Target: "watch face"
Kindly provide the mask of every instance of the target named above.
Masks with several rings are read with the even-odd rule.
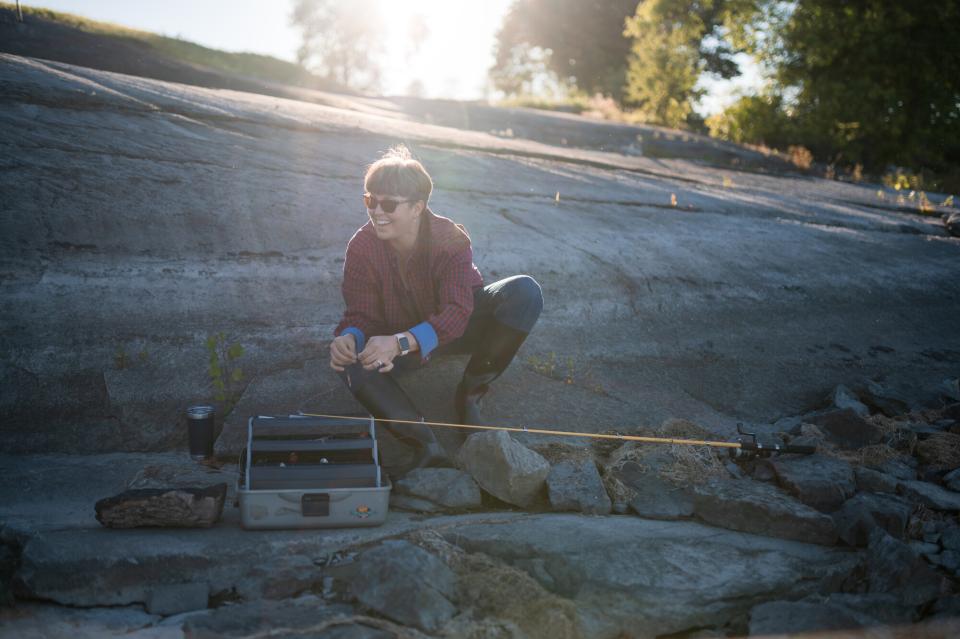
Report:
[[[405,336],[398,336],[398,341],[401,349],[403,353],[406,353],[410,347],[408,338]]]

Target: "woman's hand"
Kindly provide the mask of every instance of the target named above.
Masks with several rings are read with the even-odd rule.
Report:
[[[359,358],[360,362],[366,370],[378,370],[382,373],[388,372],[394,368],[393,360],[401,353],[400,349],[396,336],[375,336],[368,339],[364,350],[360,353]]]
[[[331,356],[330,365],[333,370],[340,372],[344,371],[344,367],[357,362],[356,345],[356,339],[354,335],[350,333],[345,333],[331,340],[330,347]]]

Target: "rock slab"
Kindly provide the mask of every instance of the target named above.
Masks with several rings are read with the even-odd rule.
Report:
[[[471,435],[464,443],[459,453],[459,465],[473,477],[483,490],[508,503],[523,507],[531,506],[539,499],[543,491],[546,478],[550,470],[550,464],[541,455],[517,442],[506,431],[487,431]]]
[[[922,605],[937,598],[940,592],[940,576],[908,545],[895,539],[880,529],[875,529],[870,533],[867,561],[867,580],[870,593],[895,593],[908,605]]]
[[[222,513],[227,490],[227,484],[218,484],[207,488],[133,489],[99,501],[95,505],[97,519],[103,526],[111,528],[163,527],[210,527],[218,521]]]
[[[859,493],[845,503],[834,516],[840,538],[850,546],[866,546],[873,528],[879,528],[896,538],[901,539],[905,537],[906,527],[913,509],[912,505],[904,499],[888,494]]]
[[[830,512],[835,510],[855,492],[856,486],[853,469],[847,462],[823,455],[815,455],[778,458],[769,461],[776,474],[778,484],[804,503],[822,512]]]
[[[773,486],[750,479],[732,480],[711,480],[695,487],[693,491],[694,515],[706,523],[724,528],[762,535],[832,546],[837,540],[837,532],[833,520],[828,516],[802,503]]]
[[[901,482],[898,487],[898,493],[913,501],[920,503],[934,510],[952,512],[960,511],[960,493],[949,490],[928,482],[914,480]]]
[[[362,554],[357,574],[350,583],[351,592],[361,604],[393,620],[406,625],[412,625],[428,633],[434,633],[455,615],[456,609],[451,600],[455,598],[456,576],[439,558],[414,544],[400,540],[390,540]]]

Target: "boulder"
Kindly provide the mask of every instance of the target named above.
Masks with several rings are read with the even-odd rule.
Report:
[[[557,511],[571,510],[592,514],[605,515],[611,513],[611,502],[600,476],[595,463],[592,459],[562,461],[552,467],[547,477],[548,498],[552,510]]]
[[[835,410],[805,417],[805,421],[816,425],[832,443],[842,448],[849,449],[855,449],[879,443],[883,438],[883,434],[877,426],[867,421],[853,410],[848,408],[847,409]]]
[[[837,532],[833,520],[828,516],[802,503],[786,493],[768,484],[751,480],[731,480],[712,480],[694,487],[693,492],[694,515],[704,522],[724,528],[757,534],[830,546],[836,542]]]
[[[544,513],[502,522],[490,521],[439,528],[444,538],[469,552],[483,553],[523,569],[557,595],[571,600],[577,607],[581,636],[602,639],[630,636],[650,637],[674,634],[700,627],[718,627],[748,612],[755,605],[771,599],[797,599],[824,589],[833,589],[856,566],[856,554],[827,547],[724,530],[691,521],[660,521],[631,517],[591,517],[562,513]]]
[[[626,503],[629,509],[640,517],[665,520],[685,519],[693,516],[693,506],[692,495],[688,489],[677,485],[661,477],[654,467],[634,461],[628,461],[607,468],[606,477],[609,493],[617,496],[617,501]]]
[[[956,574],[960,569],[960,552],[949,550],[945,550],[942,552],[928,558],[931,562],[943,568],[950,573]]]
[[[102,525],[111,528],[160,527],[210,527],[218,521],[222,513],[227,490],[227,484],[219,484],[205,488],[137,489],[126,491],[118,495],[100,500],[95,505],[97,519]]]
[[[517,442],[506,431],[486,431],[469,436],[461,447],[458,457],[460,467],[469,473],[482,489],[505,502],[522,507],[529,507],[538,501],[543,492],[545,481],[551,466],[542,456]]]
[[[909,605],[922,605],[936,598],[940,594],[941,581],[936,572],[907,544],[894,538],[879,528],[875,528],[870,534],[866,559],[866,574],[869,593],[893,593],[901,597],[903,602]]]
[[[928,482],[912,480],[900,482],[897,492],[913,502],[919,503],[934,510],[950,512],[960,512],[960,493],[949,490]]]
[[[916,468],[916,460],[909,457],[902,457],[900,458],[892,458],[870,466],[873,469],[887,474],[901,480],[913,480],[917,478]]]
[[[432,502],[444,508],[457,510],[481,507],[482,502],[480,488],[470,475],[457,469],[449,468],[418,468],[409,472],[395,483],[394,489],[398,494]]]
[[[892,389],[881,384],[873,380],[867,380],[865,387],[861,394],[861,398],[873,411],[882,413],[888,417],[895,417],[907,413],[910,408],[909,403],[906,398]]]
[[[455,597],[456,577],[447,565],[436,556],[415,545],[403,540],[388,540],[362,554],[357,572],[350,582],[350,591],[362,605],[401,624],[414,626],[428,633],[435,633],[455,615],[456,609],[452,601]]]
[[[852,467],[845,461],[835,458],[817,454],[802,456],[790,456],[771,459],[770,463],[776,474],[778,484],[804,503],[823,512],[830,512],[835,510],[856,491],[856,485]]]
[[[863,491],[877,493],[887,493],[892,494],[896,492],[896,488],[899,482],[897,478],[891,475],[864,467],[858,466],[854,468],[854,473],[857,489]]]
[[[834,516],[839,536],[846,543],[851,546],[867,546],[872,529],[879,527],[898,539],[905,539],[906,529],[913,507],[909,502],[893,495],[883,494],[860,493],[847,501]]]
[[[942,396],[954,402],[960,402],[960,379],[956,378],[947,378],[942,381],[938,388]]]
[[[868,417],[870,414],[869,408],[857,398],[855,394],[844,385],[838,385],[834,390],[831,396],[833,406],[840,410],[847,409],[853,410],[854,412],[862,417]]]

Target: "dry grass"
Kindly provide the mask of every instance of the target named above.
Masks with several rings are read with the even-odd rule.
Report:
[[[951,469],[960,467],[960,435],[947,432],[934,434],[916,444],[916,454],[922,463],[937,469]]]

